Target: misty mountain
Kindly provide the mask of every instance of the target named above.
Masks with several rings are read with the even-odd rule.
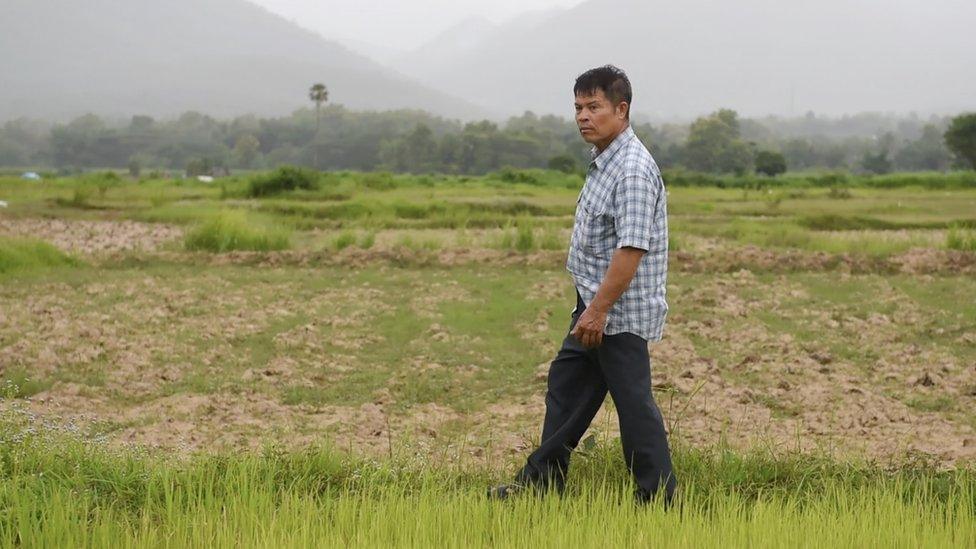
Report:
[[[331,101],[355,109],[418,108],[447,116],[466,118],[482,116],[485,112],[466,101],[454,98],[413,81],[244,0],[3,0],[0,7],[0,120],[23,116],[63,119],[83,113],[171,115],[192,109],[219,117],[243,114],[282,115],[309,104],[306,91],[313,82],[322,81],[329,87]]]
[[[509,114],[528,108],[540,113],[572,114],[572,82],[583,69],[614,62],[629,72],[635,89],[634,111],[658,118],[687,117],[729,106],[749,115],[800,114],[809,110],[834,115],[859,111],[955,112],[976,107],[976,4],[966,0],[932,0],[926,3],[901,0],[732,0],[719,2],[710,0],[589,0],[544,20],[532,27],[501,30],[448,63],[432,63],[412,73],[452,94]]]
[[[443,31],[416,49],[387,61],[391,67],[424,81],[436,76],[445,67],[453,66],[481,47],[491,47],[495,44],[504,43],[511,39],[518,33],[532,29],[563,11],[558,9],[529,11],[503,23],[497,24],[481,17],[472,17],[465,19]]]

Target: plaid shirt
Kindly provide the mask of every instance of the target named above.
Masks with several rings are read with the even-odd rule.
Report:
[[[608,268],[615,249],[623,247],[635,247],[646,251],[629,286],[610,309],[604,334],[611,335],[623,332],[633,333],[649,341],[661,340],[668,307],[665,298],[668,245],[666,193],[659,169],[649,152],[629,126],[599,155],[595,147],[584,185],[578,197],[574,224],[566,267],[572,275],[577,288],[587,307],[595,296]]]

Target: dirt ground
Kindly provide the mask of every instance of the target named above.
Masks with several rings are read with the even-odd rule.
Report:
[[[281,387],[337,385],[358,367],[358,352],[386,343],[370,327],[404,291],[395,287],[334,288],[311,296],[297,285],[277,284],[267,296],[201,269],[194,280],[178,282],[136,273],[120,285],[91,281],[78,286],[52,282],[39,288],[4,288],[0,294],[0,372],[26,371],[49,385],[29,399],[27,407],[39,417],[80,423],[107,434],[110,440],[185,451],[259,447],[270,438],[297,447],[325,440],[350,451],[381,455],[406,445],[431,455],[451,455],[453,459],[487,460],[522,456],[536,441],[543,414],[547,362],[526,365],[516,391],[472,412],[460,412],[449,402],[398,402],[386,388],[355,404],[285,403]],[[675,444],[709,445],[722,442],[741,449],[764,445],[780,450],[824,450],[838,455],[897,461],[921,455],[946,465],[976,461],[976,354],[976,328],[971,319],[924,308],[885,278],[894,274],[927,285],[935,274],[967,277],[975,271],[975,255],[922,249],[887,259],[857,262],[816,254],[741,248],[676,254],[669,289],[670,313],[664,341],[651,345],[654,390]],[[536,314],[522,320],[524,345],[555,350],[558,343],[549,333],[550,321],[561,325],[566,274],[559,269],[562,253],[517,254],[495,250],[443,250],[429,256],[434,265],[462,268],[547,267],[526,270],[525,298],[541,302]],[[152,252],[181,233],[176,228],[128,222],[46,222],[0,220],[0,233],[36,235],[79,253]],[[354,270],[383,268],[403,262],[405,250],[346,250],[336,254],[296,252],[207,256],[207,263],[301,270],[301,276],[316,276],[315,268],[331,264]],[[463,336],[436,322],[439,303],[453,301],[479,306],[471,288],[449,281],[411,304],[411,312],[433,342],[463,341]],[[864,310],[848,302],[819,300],[811,294],[811,284],[871,285]],[[259,333],[273,334],[270,353],[237,348],[233,342]],[[316,312],[335,304],[350,314],[327,320],[334,336],[324,343]],[[610,401],[593,424],[596,431],[613,436],[616,423]],[[447,368],[430,357],[410,364],[405,376]],[[203,378],[231,373],[241,383],[222,383],[191,390]],[[487,366],[474,364],[449,373],[459,385]],[[159,251],[158,257],[197,262],[200,256]],[[283,325],[297,311],[314,320]],[[973,301],[972,285],[964,287],[958,299]],[[189,341],[194,338],[207,342],[197,354]],[[795,271],[809,273],[813,282],[790,275]],[[933,336],[930,342],[915,337],[920,330]]]
[[[134,251],[155,251],[165,244],[182,237],[183,229],[173,225],[143,223],[132,221],[107,221],[24,218],[5,218],[0,215],[0,235],[36,238],[47,241],[66,252],[87,255]]]

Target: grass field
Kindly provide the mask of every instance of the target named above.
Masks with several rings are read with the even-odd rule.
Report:
[[[606,402],[574,464],[569,494],[501,506],[482,500],[486,486],[509,477],[539,436],[547,365],[564,335],[574,303],[571,281],[563,268],[580,177],[552,172],[505,172],[479,178],[328,173],[313,187],[248,198],[253,184],[244,176],[205,183],[163,180],[130,181],[98,174],[36,183],[0,178],[0,287],[0,540],[5,546],[370,545],[635,545],[972,546],[976,539],[976,484],[976,188],[959,175],[895,176],[884,181],[849,178],[827,185],[812,177],[770,182],[761,189],[724,180],[673,186],[669,192],[671,251],[666,339],[651,347],[654,392],[668,424],[681,486],[679,509],[631,505],[611,401]]]

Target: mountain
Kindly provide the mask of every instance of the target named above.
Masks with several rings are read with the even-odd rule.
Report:
[[[430,78],[442,76],[444,67],[452,67],[462,63],[466,56],[484,47],[490,48],[499,43],[504,43],[519,33],[534,28],[563,11],[559,9],[527,11],[509,20],[496,24],[483,17],[472,17],[465,19],[443,31],[416,49],[387,61],[388,65],[403,73],[425,81]],[[456,77],[465,76],[459,73]]]
[[[450,27],[416,49],[390,61],[391,65],[402,72],[420,77],[431,74],[433,68],[440,67],[450,63],[479,46],[485,40],[497,29],[496,25],[486,19],[478,17],[470,17]]]
[[[589,0],[527,28],[502,29],[446,64],[429,64],[421,76],[448,92],[510,114],[529,108],[539,113],[572,114],[572,84],[579,72],[611,62],[627,70],[635,89],[634,111],[658,118],[695,115],[728,106],[749,115],[799,114],[809,110],[832,115],[864,111],[956,112],[976,107],[976,13],[976,3],[962,0],[799,0],[784,2],[777,0],[681,0]]]
[[[330,90],[330,103],[341,103],[352,109],[416,108],[463,119],[485,116],[483,109],[420,84],[244,0],[37,0],[3,0],[0,4],[0,121],[20,116],[62,119],[87,112],[109,115],[146,114],[164,116],[194,109],[217,117],[243,114],[282,115],[309,104],[306,92],[312,83],[322,81]]]

